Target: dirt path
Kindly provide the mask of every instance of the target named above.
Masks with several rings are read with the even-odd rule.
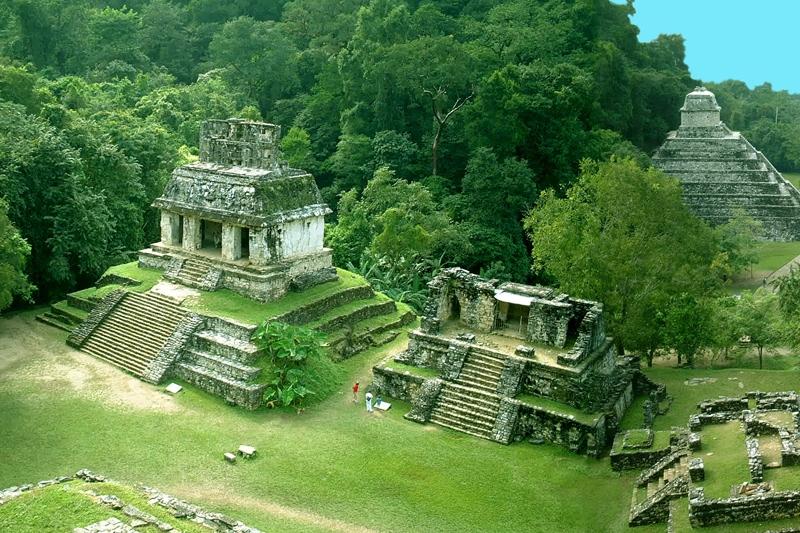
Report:
[[[352,533],[377,533],[377,530],[370,529],[362,526],[327,517],[302,509],[285,506],[277,503],[255,498],[239,495],[233,495],[223,487],[193,484],[189,487],[176,487],[173,493],[189,494],[193,497],[201,498],[210,505],[226,505],[256,509],[277,517],[288,519],[332,531],[338,531]]]
[[[84,353],[72,349],[65,344],[66,333],[35,321],[35,312],[24,312],[0,319],[0,382],[10,385],[37,382],[71,390],[81,397],[101,402],[106,406],[115,408],[172,412],[180,410],[172,397],[111,365]]]

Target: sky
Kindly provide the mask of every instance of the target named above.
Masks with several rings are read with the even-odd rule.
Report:
[[[639,41],[649,41],[663,33],[684,35],[686,50],[686,62],[693,77],[705,81],[719,82],[728,79],[742,80],[751,88],[769,81],[775,90],[785,90],[800,94],[800,0],[634,0],[636,12],[631,21],[640,28]],[[612,0],[623,4],[624,0]]]

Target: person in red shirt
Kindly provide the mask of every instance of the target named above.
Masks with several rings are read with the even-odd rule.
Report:
[[[353,403],[357,403],[358,394],[359,390],[359,382],[355,382],[352,389],[353,393]]]

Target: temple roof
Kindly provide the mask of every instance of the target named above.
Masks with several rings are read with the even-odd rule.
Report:
[[[289,168],[280,160],[279,144],[280,128],[271,124],[240,121],[235,119],[228,121],[209,121],[204,123],[200,142],[202,160],[176,168],[163,193],[152,205],[156,208],[216,221],[251,227],[262,227],[303,218],[325,215],[332,212],[323,201],[313,177],[305,171]]]
[[[715,95],[704,87],[696,87],[694,90],[686,95],[684,104],[680,111],[687,112],[697,111],[701,112],[708,111],[720,111],[721,109],[716,100]]]

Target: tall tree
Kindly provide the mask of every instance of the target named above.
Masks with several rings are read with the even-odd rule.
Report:
[[[545,191],[526,222],[533,244],[534,267],[555,279],[562,289],[577,296],[599,300],[604,303],[610,328],[620,351],[627,349],[645,351],[652,348],[632,328],[642,325],[628,318],[658,313],[669,299],[683,295],[695,299],[714,294],[719,287],[719,278],[713,267],[718,251],[712,230],[689,212],[683,203],[679,183],[653,169],[644,170],[631,160],[613,160],[606,163],[585,163],[578,181],[567,193],[566,198],[559,198],[551,191]]]

